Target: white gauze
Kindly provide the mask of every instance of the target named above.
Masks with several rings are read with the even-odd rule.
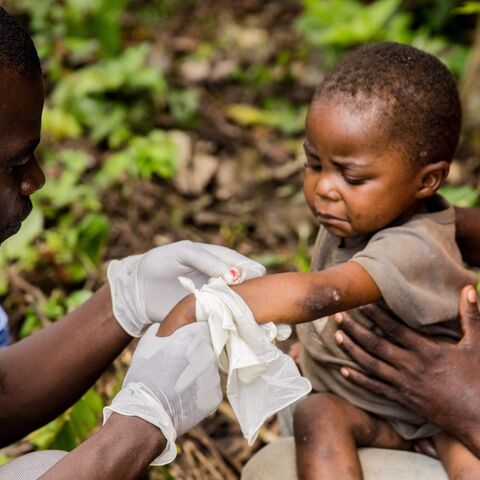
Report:
[[[213,349],[218,358],[220,370],[227,374],[227,397],[237,417],[243,434],[250,445],[254,442],[263,423],[272,415],[301,398],[311,391],[311,385],[308,379],[302,377],[292,358],[280,351],[273,343],[274,339],[284,340],[290,336],[291,326],[270,323],[262,325],[257,324],[251,311],[243,299],[230,288],[222,278],[212,279],[198,290],[190,279],[179,277],[180,283],[196,296],[196,320],[208,322]]]

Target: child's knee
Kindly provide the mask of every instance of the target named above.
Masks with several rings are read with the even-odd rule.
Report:
[[[319,428],[325,429],[334,426],[338,426],[338,422],[344,417],[345,404],[345,400],[331,393],[318,393],[307,397],[299,403],[294,412],[294,426],[295,436],[299,435],[302,436],[306,433]]]

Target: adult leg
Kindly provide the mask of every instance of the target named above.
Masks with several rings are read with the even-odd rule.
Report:
[[[455,438],[444,432],[442,432],[434,436],[434,443],[440,459],[446,470],[450,480],[476,480],[480,478],[480,461],[471,451]]]
[[[411,443],[401,438],[386,421],[380,419],[352,405],[344,399],[329,393],[319,393],[311,396],[302,401],[295,411],[294,428],[297,456],[297,472],[300,480],[309,480],[320,479],[324,480],[340,478],[344,479],[359,480],[363,479],[362,470],[356,447],[374,446],[386,448],[403,449],[411,449]]]

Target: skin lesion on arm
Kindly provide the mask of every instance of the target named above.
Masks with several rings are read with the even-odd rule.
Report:
[[[296,324],[311,321],[321,317],[343,311],[377,301],[381,298],[381,294],[376,284],[363,267],[354,262],[348,262],[319,272],[305,273],[285,273],[270,275],[245,282],[240,285],[232,287],[245,301],[259,324],[271,322],[277,323]],[[195,321],[195,298],[191,295],[180,302],[169,314],[162,323],[158,333],[159,336],[167,336],[185,324]]]

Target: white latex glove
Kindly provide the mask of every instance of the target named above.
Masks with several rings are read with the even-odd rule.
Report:
[[[111,291],[114,316],[127,333],[133,336],[141,336],[147,327],[155,322],[161,322],[173,307],[188,294],[178,281],[179,276],[188,277],[198,289],[211,278],[221,276],[229,285],[265,275],[265,267],[226,247],[186,241],[181,241],[152,249],[141,255],[130,256],[120,260],[115,260],[110,263],[108,270],[108,278]],[[236,267],[240,272],[240,277],[233,277],[229,271],[230,267]]]
[[[163,433],[167,441],[167,446],[163,453],[153,461],[151,465],[163,465],[172,461],[176,455],[175,440],[216,410],[222,398],[217,359],[212,348],[207,323],[193,323],[181,328],[169,337],[156,337],[158,325],[152,325],[141,339],[134,354],[122,387],[110,406],[104,409],[104,424],[113,412],[125,415],[139,417],[157,426]]]

